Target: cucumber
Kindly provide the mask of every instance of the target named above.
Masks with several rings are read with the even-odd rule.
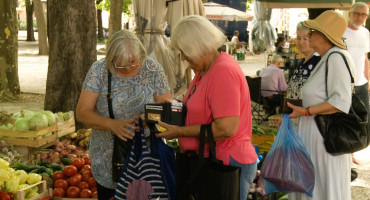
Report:
[[[52,171],[59,171],[63,170],[63,167],[60,165],[56,163],[52,163],[51,165],[50,163],[50,167],[54,170]]]
[[[12,168],[13,168],[17,170],[23,170],[27,172],[31,171],[30,167],[28,165],[21,163],[17,162],[13,164]]]
[[[49,174],[51,177],[53,174],[53,170],[50,168],[46,168],[45,171],[45,173]]]
[[[61,161],[63,164],[67,166],[68,165],[70,165],[71,161],[69,158],[62,158]]]

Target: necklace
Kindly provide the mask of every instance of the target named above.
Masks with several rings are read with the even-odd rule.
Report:
[[[217,57],[218,57],[219,53],[218,52],[215,54],[214,55],[207,67],[208,68],[204,68],[206,69],[202,71],[202,76],[204,76],[206,72],[207,72],[214,62]]]

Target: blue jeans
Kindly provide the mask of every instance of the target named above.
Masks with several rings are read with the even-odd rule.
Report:
[[[230,156],[229,163],[229,165],[242,168],[241,169],[240,182],[240,200],[246,200],[248,195],[250,186],[253,182],[256,175],[257,167],[257,161],[253,163],[249,164],[242,164],[236,161]]]

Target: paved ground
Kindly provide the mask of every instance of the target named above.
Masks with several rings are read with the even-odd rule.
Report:
[[[38,42],[25,42],[25,32],[20,31],[19,36],[19,54],[18,61],[19,77],[21,89],[22,92],[26,93],[45,94],[48,62],[48,56],[38,56]],[[358,179],[351,183],[352,193],[352,200],[370,200],[370,146],[368,148],[355,154],[356,158],[360,161],[360,165],[353,165],[359,173]],[[266,56],[262,54],[263,55],[247,56],[244,61],[238,61],[245,75],[255,75],[257,70],[259,70],[265,67],[266,60]],[[28,103],[19,104],[15,103],[0,103],[0,110],[6,110],[9,112],[16,112],[23,108],[31,109],[36,111],[43,110],[43,102],[32,102]],[[98,50],[105,45],[98,45]],[[35,36],[37,40],[37,32]],[[104,57],[100,55],[98,58]]]

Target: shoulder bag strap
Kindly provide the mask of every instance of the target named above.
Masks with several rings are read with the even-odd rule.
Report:
[[[209,147],[209,158],[212,159],[216,159],[215,143],[212,129],[212,122],[211,124],[207,124],[206,126],[207,130],[207,136]]]
[[[108,69],[108,91],[107,96],[108,108],[110,118],[114,119],[114,116],[112,106],[112,101],[111,86],[111,77],[112,75],[110,71]]]
[[[327,82],[328,72],[328,61],[331,54],[336,53],[340,54],[342,57],[346,65],[348,71],[349,71],[351,79],[351,83],[354,83],[354,79],[351,72],[347,61],[345,56],[342,52],[336,51],[332,52],[328,55],[328,57],[326,61],[325,77],[326,87],[326,94],[328,98]]]

